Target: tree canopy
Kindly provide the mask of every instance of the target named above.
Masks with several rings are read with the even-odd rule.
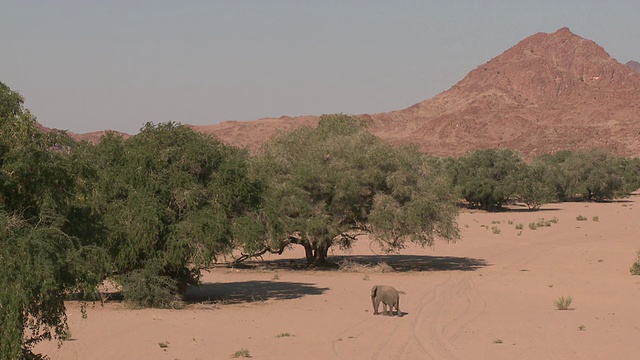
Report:
[[[37,125],[34,118],[23,106],[23,97],[0,82],[0,263],[4,267],[0,273],[0,325],[0,359],[12,359],[30,356],[32,346],[42,340],[58,336],[64,331],[66,324],[64,300],[69,293],[76,291],[90,291],[103,279],[107,271],[106,253],[99,248],[90,244],[90,237],[80,237],[82,225],[75,227],[69,225],[76,209],[75,175],[67,152],[63,150],[72,142],[63,132],[43,132]]]
[[[366,131],[364,124],[354,117],[343,115],[324,115],[316,128],[308,127],[277,136],[266,146],[264,155],[254,160],[253,166],[256,176],[269,185],[260,217],[263,226],[255,226],[256,229],[267,229],[261,243],[253,248],[263,246],[277,253],[289,244],[301,244],[305,249],[308,264],[322,264],[326,262],[328,251],[335,243],[348,248],[358,232],[368,232],[388,249],[399,249],[408,240],[424,245],[431,245],[437,236],[449,241],[459,238],[455,220],[457,213],[454,194],[445,178],[433,173],[425,157],[415,148],[394,148]]]
[[[88,159],[94,166],[89,168],[92,177],[91,206],[100,217],[104,233],[104,245],[110,254],[116,272],[126,284],[127,280],[164,284],[173,284],[171,293],[184,290],[187,284],[197,284],[201,269],[208,266],[221,253],[230,252],[233,244],[233,224],[240,215],[259,204],[260,185],[248,178],[245,153],[226,146],[208,135],[195,132],[186,126],[170,123],[155,125],[148,122],[139,133],[127,140],[109,133],[95,146],[78,146],[73,153],[78,159]],[[163,306],[139,292],[143,306]]]

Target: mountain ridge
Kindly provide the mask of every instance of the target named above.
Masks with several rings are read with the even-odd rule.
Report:
[[[425,152],[437,156],[459,156],[470,150],[485,148],[509,148],[519,152],[527,159],[561,150],[578,150],[601,147],[623,156],[640,156],[640,74],[631,66],[619,63],[594,41],[583,38],[564,27],[552,33],[541,32],[531,35],[492,59],[472,70],[460,81],[442,93],[403,109],[384,113],[355,115],[364,120],[372,133],[395,145],[416,144]],[[316,126],[319,116],[278,117],[248,121],[227,121],[212,125],[188,125],[196,130],[214,135],[227,144],[245,148],[254,153],[259,152],[262,145],[280,131],[288,131],[304,126]]]

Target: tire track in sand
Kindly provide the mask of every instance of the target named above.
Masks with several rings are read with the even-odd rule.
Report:
[[[345,359],[363,358],[374,359],[460,359],[452,343],[465,331],[465,326],[484,313],[486,308],[486,300],[477,288],[473,272],[451,271],[431,275],[425,279],[433,284],[429,286],[418,286],[407,296],[416,296],[419,305],[404,309],[410,312],[402,318],[381,316],[372,316],[342,331],[332,345],[336,358]]]
[[[413,337],[430,359],[457,359],[461,358],[453,343],[463,334],[467,325],[486,312],[487,300],[477,288],[475,272],[452,271],[447,273],[443,281],[432,288],[431,292],[422,298],[416,323],[413,328]]]

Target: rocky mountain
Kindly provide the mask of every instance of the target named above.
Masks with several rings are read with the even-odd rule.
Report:
[[[465,78],[443,93],[405,109],[386,113],[357,115],[366,120],[371,132],[394,144],[418,144],[423,151],[438,156],[459,156],[470,150],[482,148],[508,148],[519,151],[526,159],[564,149],[606,148],[619,155],[640,156],[640,74],[615,60],[598,44],[574,34],[566,27],[552,33],[538,33],[528,37],[498,56],[470,72]],[[197,130],[213,134],[226,143],[242,147],[256,153],[266,141],[279,131],[287,131],[303,126],[315,126],[319,118],[314,116],[269,118],[243,122],[236,121],[207,126],[192,126]]]
[[[403,110],[367,116],[372,131],[394,143],[417,143],[424,151],[437,155],[460,155],[469,150],[492,147],[505,147],[520,151],[527,158],[564,149],[607,148],[620,155],[633,156],[640,154],[640,75],[614,59],[601,47],[594,42],[575,35],[566,27],[552,33],[538,33],[523,40],[513,47],[472,71],[461,81],[448,90],[431,99],[421,102]]]

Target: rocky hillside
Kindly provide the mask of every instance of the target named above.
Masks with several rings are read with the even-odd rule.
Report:
[[[598,44],[574,34],[566,27],[552,33],[537,33],[523,40],[503,53],[470,72],[465,78],[443,93],[405,109],[386,113],[358,115],[367,121],[369,128],[373,133],[394,144],[418,144],[423,151],[439,156],[459,156],[470,150],[481,148],[506,147],[519,151],[527,158],[564,149],[607,148],[620,155],[640,156],[640,74],[633,70],[634,63],[624,65],[615,60]],[[303,126],[315,126],[319,118],[314,116],[270,118],[243,122],[228,122],[207,126],[192,126],[197,130],[213,134],[225,142],[257,152],[266,141],[279,131],[287,131]]]
[[[448,90],[433,98],[399,111],[368,116],[373,132],[397,144],[416,143],[425,151],[437,155],[460,155],[469,150],[490,147],[506,147],[520,151],[527,158],[564,149],[606,148],[622,155],[640,155],[640,75],[614,59],[601,47],[592,41],[579,37],[565,27],[552,34],[539,33],[525,39],[495,58],[473,70],[461,81]]]

